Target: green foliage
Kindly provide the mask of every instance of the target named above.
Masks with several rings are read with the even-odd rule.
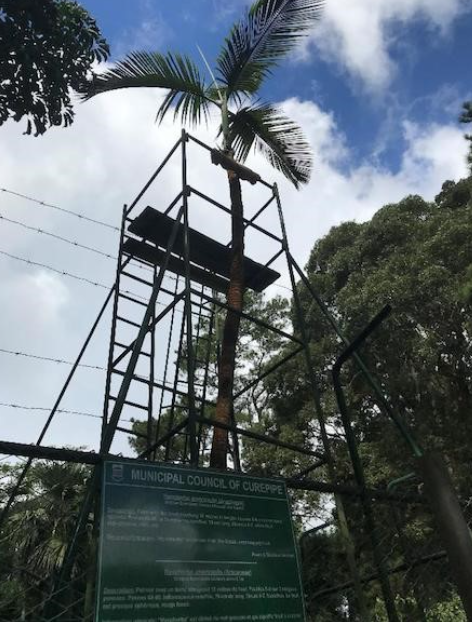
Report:
[[[320,15],[322,4],[321,0],[256,0],[246,16],[235,24],[226,40],[217,60],[217,68],[229,97],[234,96],[237,100],[243,95],[253,95],[258,91],[264,79],[278,62],[288,54],[312,28],[314,22]]]
[[[54,575],[64,559],[64,554],[72,537],[90,469],[81,465],[37,463],[31,467],[19,493],[9,512],[0,540],[0,620],[11,620],[16,619],[37,620],[43,603],[51,588]],[[72,574],[75,589],[86,589],[84,572],[90,563],[90,534],[88,529],[81,537],[78,556],[75,562]],[[20,471],[20,467],[5,467],[0,492],[0,509]]]
[[[117,63],[113,68],[95,76],[92,83],[83,94],[83,99],[87,100],[93,96],[104,92],[122,88],[151,87],[163,88],[169,90],[157,113],[157,118],[160,122],[173,104],[175,105],[174,114],[175,118],[180,115],[184,123],[189,121],[193,124],[201,123],[202,112],[206,120],[208,115],[209,105],[207,90],[198,68],[189,57],[170,53],[164,55],[157,52],[135,52],[130,54],[122,61]]]
[[[431,622],[466,622],[467,619],[460,600],[458,596],[454,595],[451,599],[437,604],[429,613]]]
[[[94,19],[76,2],[67,0],[3,0],[0,11],[0,125],[10,118],[17,121],[27,118],[26,134],[30,134],[34,131],[36,136],[42,134],[51,126],[71,125],[74,116],[69,89],[77,91],[82,89],[94,62],[107,60],[109,49]]]
[[[425,446],[446,451],[449,460],[461,464],[467,453],[466,431],[469,425],[467,414],[472,405],[469,387],[472,363],[470,346],[471,326],[470,303],[467,299],[472,261],[470,179],[446,188],[435,203],[427,203],[419,197],[409,197],[397,204],[384,207],[369,222],[362,225],[347,223],[336,228],[315,246],[308,265],[309,279],[339,320],[345,333],[352,337],[358,333],[384,304],[390,303],[394,310],[393,316],[377,331],[369,343],[365,355],[371,369],[376,370],[396,410],[400,412]],[[373,467],[368,474],[372,481],[379,481],[378,456],[390,457],[396,467],[407,453],[393,427],[388,435],[383,434],[384,428],[364,382],[353,367],[346,377],[358,437],[370,444],[362,446]],[[333,340],[325,337],[325,324],[306,292],[301,291],[309,323],[310,333],[321,374],[328,368],[337,349]]]
[[[467,466],[470,454],[469,439],[472,433],[471,411],[472,349],[471,279],[472,273],[472,182],[470,178],[457,183],[447,182],[434,202],[427,202],[415,195],[383,208],[367,223],[346,223],[334,228],[314,246],[307,268],[309,280],[349,339],[355,337],[387,302],[393,306],[393,314],[371,337],[361,353],[369,369],[375,372],[393,408],[406,422],[424,448],[439,451],[445,455],[469,521],[470,474]],[[404,440],[379,408],[358,368],[353,364],[345,368],[343,383],[368,484],[384,490],[390,481],[416,469],[415,462]],[[338,479],[353,484],[354,479],[331,382],[331,367],[341,348],[322,313],[304,286],[300,285],[299,290],[310,343],[310,349],[334,452]],[[310,436],[312,445],[319,444],[319,432],[314,422],[309,383],[298,359],[266,382],[273,426],[289,425],[293,433]],[[391,507],[376,503],[375,514],[383,549],[389,552],[389,564],[403,564],[405,550],[416,556],[441,549],[430,513],[410,506],[401,507],[394,524]],[[414,580],[423,598],[429,619],[454,619],[454,606],[461,607],[451,596],[447,567],[430,564],[420,568]],[[356,554],[361,574],[373,572],[369,541],[358,502],[345,502],[348,521],[355,536]],[[321,551],[331,550],[331,562],[314,560],[309,572],[314,592],[339,582],[339,576],[326,577],[326,567],[336,567],[336,544],[325,537],[320,546]],[[415,618],[416,606],[411,586],[404,586],[399,575],[391,580],[401,619],[408,620]],[[374,620],[384,620],[383,606],[378,584],[372,583],[368,594],[371,610],[377,608]],[[326,598],[313,620],[327,616],[333,602]],[[417,483],[411,482],[404,490],[415,492]],[[298,331],[297,317],[292,310],[292,321]],[[337,614],[345,610],[338,602]]]
[[[159,438],[163,436],[180,423],[185,417],[184,410],[178,406],[173,411],[170,409],[163,412],[159,419],[153,419],[151,423],[150,432],[149,436],[148,421],[134,421],[131,428],[134,432],[134,436],[130,436],[129,443],[133,450],[139,455],[145,452],[149,446],[153,444]],[[188,453],[184,432],[176,436],[163,446],[158,447],[151,455],[156,461],[163,462],[181,462]]]
[[[269,105],[259,105],[255,107],[246,107],[239,109],[237,113],[230,117],[229,132],[231,145],[237,159],[244,161],[253,147],[264,155],[274,168],[281,171],[296,187],[309,181],[312,162],[311,154],[306,148],[306,143],[299,126],[289,119],[278,110]]]
[[[427,618],[428,622],[466,622],[467,619],[460,600],[456,594],[447,599],[433,606],[427,613]],[[378,622],[388,622],[388,618],[382,602],[379,599],[376,604],[374,621]],[[409,597],[405,599],[398,597],[396,601],[397,610],[401,610],[410,607],[412,612],[415,610],[415,603],[413,598]],[[400,615],[400,622],[409,622],[413,619],[410,614]]]
[[[82,93],[83,99],[88,99],[98,94],[122,88],[153,87],[165,89],[167,93],[157,113],[157,118],[160,122],[174,105],[174,117],[180,117],[184,123],[197,124],[207,119],[211,108],[217,107],[221,115],[221,125],[219,133],[223,138],[222,149],[234,154],[239,161],[244,162],[253,148],[263,154],[272,166],[283,173],[296,187],[308,181],[312,164],[311,149],[299,127],[272,106],[252,104],[241,108],[242,99],[256,94],[263,80],[309,31],[320,12],[321,0],[257,0],[249,10],[245,18],[235,24],[224,44],[217,61],[218,82],[206,83],[196,63],[186,56],[170,53],[133,52],[108,71],[94,76]],[[230,100],[240,107],[235,111],[228,110]]]
[[[461,123],[472,123],[472,101],[468,101],[463,104],[463,110],[461,115],[459,119]],[[466,140],[470,143],[469,153],[467,159],[469,166],[472,172],[472,134],[466,134],[465,136]]]

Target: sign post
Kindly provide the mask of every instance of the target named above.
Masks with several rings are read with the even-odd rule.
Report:
[[[145,463],[109,461],[104,465],[96,622],[239,622],[276,621],[305,622],[305,615],[293,531],[285,486],[282,481]]]

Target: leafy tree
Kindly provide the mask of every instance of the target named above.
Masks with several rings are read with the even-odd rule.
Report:
[[[236,350],[240,321],[238,311],[242,310],[244,290],[243,258],[244,248],[243,204],[237,162],[244,162],[253,148],[260,152],[297,187],[308,181],[311,168],[311,151],[299,127],[271,104],[257,102],[256,97],[262,85],[282,59],[308,34],[320,12],[321,0],[256,0],[244,18],[236,23],[224,43],[216,62],[216,77],[210,85],[205,82],[196,63],[189,57],[171,53],[134,52],[110,70],[96,76],[84,98],[116,89],[138,87],[153,87],[167,89],[167,94],[158,111],[157,119],[161,120],[174,106],[174,116],[180,116],[183,122],[198,123],[207,117],[211,108],[217,107],[221,116],[220,134],[222,138],[221,150],[227,156],[228,176],[232,217],[232,236],[230,278],[227,300],[230,307],[225,320],[219,369],[218,395],[215,416],[218,421],[229,424],[232,404]],[[211,465],[216,468],[226,469],[228,432],[216,427],[213,436]]]
[[[129,440],[130,447],[139,455],[146,451],[149,445],[153,443],[158,438],[185,419],[185,415],[180,405],[177,405],[173,413],[171,409],[164,411],[158,419],[153,418],[151,425],[151,439],[148,438],[148,421],[133,421],[131,428],[134,434]],[[188,450],[185,438],[185,432],[172,438],[165,446],[158,447],[155,453],[155,460],[162,462],[182,462],[183,458]],[[154,452],[150,455],[154,456]]]
[[[472,255],[472,178],[446,183],[433,203],[414,195],[382,208],[367,223],[348,222],[334,228],[314,246],[307,267],[308,277],[347,336],[353,338],[386,303],[392,304],[393,314],[371,337],[361,353],[369,368],[375,371],[392,406],[405,420],[425,449],[440,451],[446,458],[468,518],[472,519],[470,508],[470,436],[472,432],[472,320],[471,277]],[[385,489],[391,480],[415,470],[416,466],[405,443],[391,422],[384,417],[355,363],[345,369],[343,382],[368,485]],[[338,479],[347,483],[355,483],[332,387],[331,369],[340,347],[334,334],[306,289],[300,284],[299,290],[308,331],[311,353],[329,426]],[[409,506],[402,507],[398,517],[398,526],[403,532],[403,546],[393,520],[392,508],[376,503],[375,512],[383,546],[390,554],[390,563],[402,563],[407,552],[417,556],[438,551],[441,547],[429,511]],[[296,360],[266,381],[272,426],[284,424],[306,436],[315,433],[308,382],[304,371]],[[444,565],[429,565],[418,569],[417,583],[421,591],[429,619],[450,620],[457,605]],[[345,501],[348,519],[356,539],[358,563],[364,575],[372,571],[369,543],[358,502]],[[415,619],[411,587],[403,583],[399,574],[391,579],[398,607],[405,619]],[[308,571],[314,586],[326,583],[326,563],[314,563]],[[334,568],[337,542],[324,535],[318,538],[324,552],[332,548]],[[379,595],[378,586],[373,585],[368,594],[372,608]],[[418,482],[413,482],[407,490],[415,492]],[[332,606],[327,600],[326,616]],[[297,331],[297,321],[294,314],[292,320]],[[375,619],[384,619],[380,610]]]
[[[71,125],[74,115],[71,100],[70,89],[80,91],[94,62],[106,60],[110,50],[95,21],[82,6],[71,0],[3,0],[0,11],[0,125],[10,118],[17,121],[27,118],[26,134],[30,134],[34,131],[36,136],[42,134],[51,126]]]

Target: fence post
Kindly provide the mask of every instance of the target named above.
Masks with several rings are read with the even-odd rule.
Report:
[[[463,514],[446,465],[441,456],[433,453],[428,453],[418,459],[419,469],[422,475],[426,490],[440,535],[449,559],[452,572],[469,622],[472,622],[472,537]]]

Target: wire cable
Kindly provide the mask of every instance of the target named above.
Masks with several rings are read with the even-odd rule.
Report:
[[[49,207],[60,211],[78,218],[119,232],[119,227],[110,224],[99,220],[88,217],[83,214],[42,201],[33,197],[4,188],[0,188],[0,191],[32,202],[45,207]],[[94,248],[83,245],[82,244],[43,230],[28,226],[24,223],[7,218],[0,214],[0,219],[7,221],[35,232],[44,234],[80,248],[99,254],[108,258],[116,260],[116,256],[111,255]],[[281,284],[273,283],[277,287],[291,292],[291,288]],[[144,269],[150,269],[145,266],[137,267]],[[174,278],[168,277],[174,280]]]
[[[0,219],[9,223],[14,224],[30,231],[36,233],[48,236],[66,243],[79,248],[98,254],[109,259],[117,260],[117,257],[111,254],[102,251],[93,247],[87,246],[80,243],[74,240],[72,240],[42,229],[33,227],[23,222],[8,218],[0,213]]]
[[[44,207],[51,208],[75,217],[115,231],[119,232],[119,227],[103,221],[89,217],[79,212],[77,212],[45,202],[30,196],[5,188],[0,188],[0,191],[11,195],[19,197]]]
[[[93,286],[108,290],[112,287],[99,282],[93,281],[91,279],[62,270],[56,268],[44,263],[35,261],[6,252],[7,251],[0,250],[0,254],[14,260],[34,266],[43,268],[57,274],[83,282]],[[144,297],[128,290],[121,290],[121,292],[142,300],[147,302],[147,298]],[[157,302],[158,305],[162,306],[166,306],[165,303]]]
[[[50,412],[52,408],[37,406],[31,406],[13,403],[0,402],[0,407],[22,410],[27,411]],[[57,413],[73,415],[98,419],[102,419],[102,416],[95,413],[88,412],[84,411],[70,410],[64,409],[57,409],[56,411]],[[131,423],[134,423],[135,421],[131,419],[120,419],[120,421]]]
[[[15,255],[2,250],[0,250],[0,254],[9,258],[31,265],[43,268],[60,275],[69,277],[70,278],[87,283],[91,285],[109,290],[110,287],[102,283],[96,282],[84,277],[70,273],[66,271],[55,268],[52,266]]]
[[[53,238],[77,248],[79,248],[99,255],[111,260],[118,261],[118,256],[104,252],[96,248],[85,245],[75,240],[70,239],[40,228],[33,227],[23,222],[6,217],[0,213],[0,221],[7,222],[23,228],[31,232],[44,235]],[[142,270],[152,271],[152,267],[139,263],[137,263],[135,267]],[[175,280],[175,278],[168,275],[165,276],[171,280]]]
[[[3,348],[0,348],[0,353],[23,357],[60,364],[72,366],[74,365],[74,362],[56,358],[38,355],[33,354],[20,351],[11,350]],[[106,368],[102,366],[87,364],[83,363],[79,363],[78,366],[84,368],[92,369],[95,370],[106,371]]]

